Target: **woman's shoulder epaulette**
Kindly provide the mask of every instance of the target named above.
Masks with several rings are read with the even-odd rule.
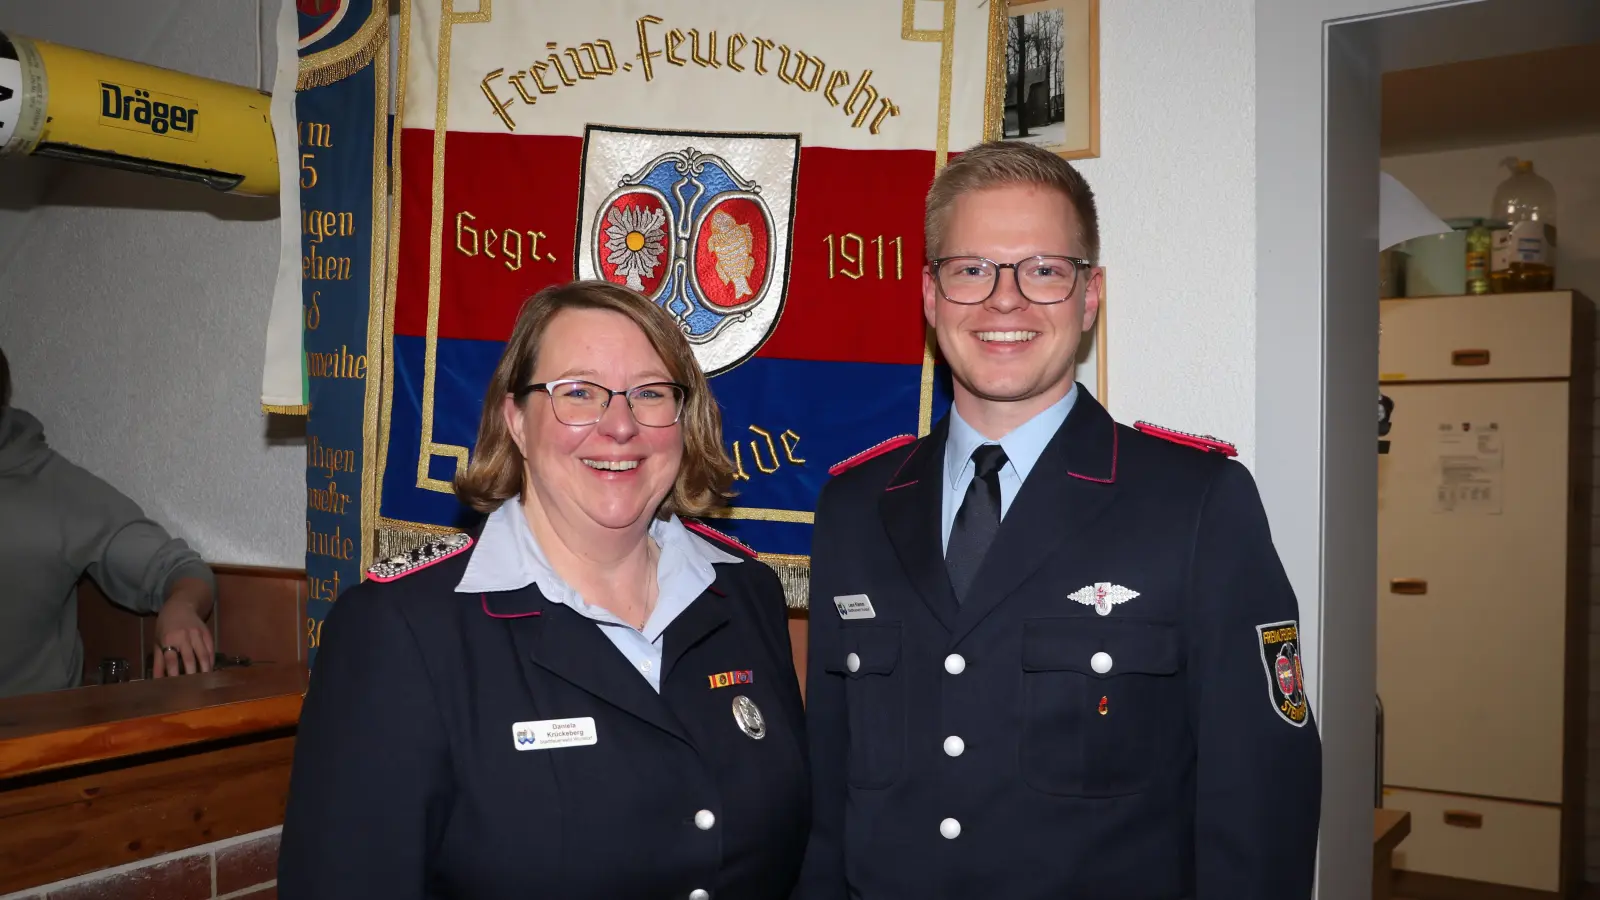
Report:
[[[473,539],[469,534],[457,532],[434,537],[415,549],[382,560],[369,567],[368,576],[372,581],[390,582],[459,554],[472,547]]]
[[[759,556],[755,550],[732,536],[709,526],[697,520],[684,518],[682,522],[687,529],[727,550],[732,550],[737,554],[754,560]]]

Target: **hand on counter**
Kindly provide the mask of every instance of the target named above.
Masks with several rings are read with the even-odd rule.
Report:
[[[209,586],[201,579],[185,578],[176,583],[156,619],[157,648],[153,656],[152,677],[159,678],[167,676],[212,671],[215,652],[213,636],[203,621],[212,604]]]

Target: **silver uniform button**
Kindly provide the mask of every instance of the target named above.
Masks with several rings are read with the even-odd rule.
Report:
[[[1097,674],[1106,674],[1112,669],[1113,663],[1112,657],[1107,653],[1103,651],[1099,651],[1092,655],[1090,662],[1091,667]]]
[[[696,827],[703,831],[709,830],[714,826],[716,819],[714,814],[708,810],[702,809],[695,814],[694,820]]]
[[[710,893],[703,889],[694,889],[689,895],[689,900],[710,900]]]
[[[965,670],[966,662],[962,655],[955,653],[951,653],[945,658],[944,665],[945,669],[948,673],[953,675],[960,674]]]
[[[961,825],[955,818],[944,818],[940,824],[940,834],[947,839],[954,839],[958,837],[961,831]]]
[[[860,657],[856,652],[850,652],[846,658],[846,667],[849,672],[854,673],[858,671],[860,667]]]
[[[944,752],[951,757],[958,757],[963,753],[965,748],[964,741],[961,737],[952,735],[946,738],[943,743]]]

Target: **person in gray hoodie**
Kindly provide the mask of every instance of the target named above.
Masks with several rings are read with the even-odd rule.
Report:
[[[6,357],[0,351],[0,697],[77,687],[83,680],[83,646],[77,627],[77,583],[86,573],[111,600],[135,612],[156,613],[157,651],[151,669],[155,677],[211,670],[215,645],[204,621],[212,607],[216,584],[211,569],[189,546],[146,517],[140,506],[104,481],[49,448],[39,419],[11,405],[11,381]]]

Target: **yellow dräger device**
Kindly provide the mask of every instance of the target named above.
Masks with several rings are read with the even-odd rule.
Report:
[[[276,151],[269,112],[271,97],[265,92],[15,35],[0,34],[0,155],[27,154],[72,160],[202,183],[218,190],[249,195],[275,195],[280,191]]]

